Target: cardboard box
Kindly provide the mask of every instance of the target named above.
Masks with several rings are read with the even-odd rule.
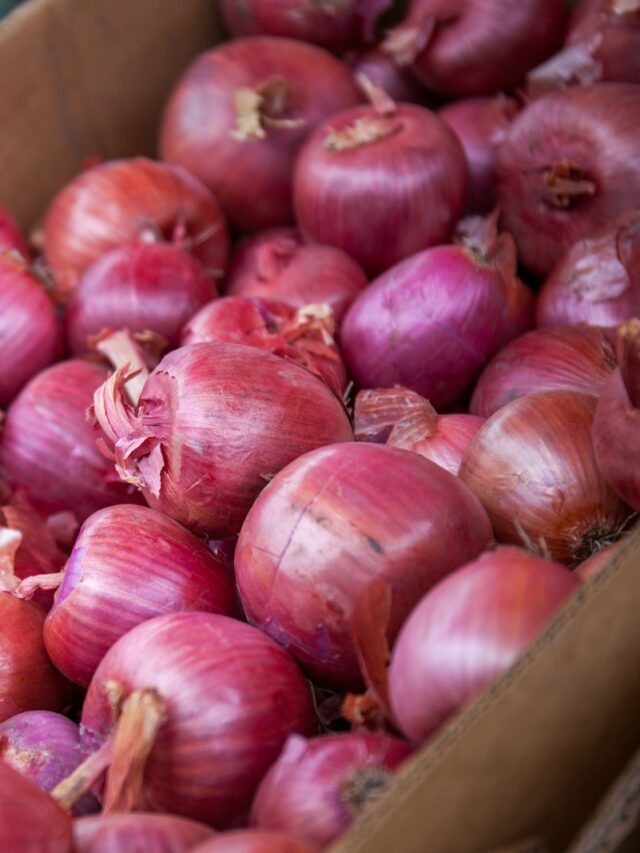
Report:
[[[336,853],[473,853],[519,844],[522,839],[538,839],[551,851],[564,851],[640,742],[640,532],[636,532],[608,568],[573,600],[516,666],[445,727],[397,778],[390,790],[335,849]],[[35,225],[55,191],[77,171],[82,159],[92,154],[110,157],[153,152],[158,118],[171,84],[195,55],[221,38],[214,0],[30,0],[0,25],[0,78],[4,83],[0,108],[0,204],[9,206],[27,226]]]

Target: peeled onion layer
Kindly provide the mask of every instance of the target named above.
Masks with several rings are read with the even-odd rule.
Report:
[[[213,836],[213,831],[206,825],[172,815],[136,813],[138,814],[122,814],[100,815],[73,821],[73,836],[76,853],[139,853],[143,850],[161,853],[186,853]]]

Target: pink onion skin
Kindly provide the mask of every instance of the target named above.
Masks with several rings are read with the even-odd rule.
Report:
[[[392,600],[388,636],[392,641],[411,608],[430,587],[449,572],[478,554],[488,543],[493,535],[484,510],[459,480],[436,465],[409,452],[367,443],[349,443],[320,449],[301,457],[278,474],[255,502],[240,532],[235,559],[236,581],[248,619],[288,650],[317,682],[336,688],[358,688],[362,682],[351,631],[352,612],[371,581],[380,577],[391,586]]]
[[[515,99],[500,93],[494,96],[464,99],[447,105],[440,110],[438,114],[457,136],[463,147],[470,168],[470,181],[467,208],[470,213],[488,213],[495,207],[496,167],[497,150],[505,139],[510,125],[519,110],[519,105]]]
[[[89,517],[82,527],[68,561],[63,580],[44,627],[44,643],[54,664],[68,679],[87,687],[98,665],[106,653],[117,640],[138,624],[156,616],[168,613],[195,610],[233,616],[237,614],[234,588],[223,563],[215,557],[203,543],[174,521],[148,508],[119,505],[105,509]]]
[[[536,314],[537,326],[574,325],[581,322],[613,328],[640,313],[640,211],[627,211],[614,222],[578,241],[569,248],[550,273],[539,293]]]
[[[426,103],[434,99],[432,95],[419,84],[409,69],[400,67],[379,46],[355,54],[347,58],[358,83],[357,75],[362,74],[373,84],[382,88],[395,102]]]
[[[144,384],[137,413],[124,403],[121,390],[116,403],[124,414],[114,422],[109,438],[116,439],[116,460],[124,472],[138,480],[148,504],[195,531],[218,539],[236,534],[257,495],[272,475],[303,453],[326,444],[353,440],[352,430],[345,409],[326,385],[300,366],[266,352],[239,344],[203,343],[181,348],[165,356]],[[144,444],[138,453],[130,454],[129,449],[144,437]],[[111,428],[108,420],[102,420],[102,428]]]
[[[376,734],[350,733],[308,739],[293,734],[288,740],[280,756],[263,779],[253,801],[251,816],[252,824],[262,829],[279,830],[304,839],[322,848],[339,838],[349,827],[355,818],[383,792],[397,766],[411,754],[411,747],[399,738]]]
[[[358,261],[368,275],[378,275],[402,259],[422,249],[448,240],[464,208],[468,186],[468,168],[462,147],[453,133],[434,113],[420,106],[400,103],[393,111],[380,114],[374,106],[359,106],[336,114],[317,129],[304,146],[296,163],[294,179],[294,201],[299,225],[306,240],[338,246]],[[379,137],[350,147],[349,136],[353,129],[367,126]]]
[[[20,774],[4,762],[0,762],[0,847],[7,851],[46,851],[46,853],[72,853],[71,818],[49,795],[39,789],[35,783]]]
[[[585,583],[597,575],[608,565],[612,557],[625,545],[624,538],[602,549],[578,565],[575,570],[575,574]]]
[[[439,416],[435,433],[415,445],[412,450],[443,468],[452,474],[457,475],[463,458],[471,441],[484,422],[484,419],[465,414],[451,414]]]
[[[290,733],[311,734],[315,723],[309,687],[290,657],[267,637],[249,625],[224,616],[190,612],[157,617],[134,628],[111,648],[100,664],[89,687],[82,713],[83,741],[91,750],[110,733],[113,721],[105,684],[111,680],[123,686],[127,692],[152,688],[165,700],[167,717],[152,748],[145,770],[144,795],[148,810],[173,813],[223,828],[242,816],[248,808],[259,781],[276,758]]]
[[[424,596],[407,620],[394,647],[389,674],[390,695],[395,720],[404,734],[415,743],[423,742],[475,695],[513,664],[551,619],[554,614],[581,586],[579,579],[564,567],[516,548],[498,548],[452,573]]]
[[[31,256],[31,252],[23,233],[19,226],[9,211],[0,207],[0,253],[14,251],[19,253],[26,260],[30,260]]]
[[[181,164],[211,188],[220,200],[234,229],[243,232],[289,224],[293,219],[291,192],[291,170],[301,145],[314,128],[329,116],[360,101],[361,97],[347,67],[323,49],[298,41],[268,36],[255,36],[228,42],[200,56],[187,70],[174,88],[165,111],[160,136],[160,148],[162,159]],[[258,89],[275,80],[284,85],[270,106],[268,97],[263,98],[263,110],[270,111],[271,124],[258,115],[254,128],[246,132],[238,126],[237,107],[238,91],[243,89],[261,95]],[[273,120],[290,121],[289,126],[273,126]]]
[[[100,257],[115,248],[138,240],[147,233],[157,234],[189,249],[210,274],[220,274],[226,267],[229,239],[225,219],[217,199],[192,175],[180,167],[139,157],[130,159],[106,162],[83,172],[63,188],[54,199],[46,215],[43,234],[45,259],[55,279],[57,299],[67,301],[84,271]]]
[[[640,87],[622,83],[601,83],[588,87],[579,87],[553,92],[529,104],[513,121],[506,140],[498,151],[498,193],[504,227],[514,235],[522,263],[535,275],[546,276],[576,241],[609,224],[626,211],[636,206],[640,189],[640,163],[636,155],[640,142]]]
[[[296,229],[267,229],[239,243],[233,253],[226,281],[226,292],[231,295],[280,301],[295,308],[301,308],[309,304],[326,303],[332,308],[336,322],[340,323],[348,307],[368,284],[364,271],[347,253],[335,247],[316,244],[305,245]]]
[[[201,843],[214,836],[214,832],[204,824],[171,815],[136,813],[132,814],[112,814],[87,817],[73,822],[74,853],[139,853],[143,850],[147,853],[186,853]]]
[[[66,332],[69,349],[76,355],[92,351],[87,339],[106,328],[117,329],[126,328],[133,332],[152,331],[164,337],[172,348],[179,345],[181,328],[197,311],[215,297],[216,291],[211,278],[199,262],[176,247],[159,242],[142,243],[123,246],[108,252],[86,270],[72,296],[66,315]]]
[[[27,497],[36,509],[46,514],[70,509],[81,522],[96,510],[118,503],[139,503],[143,500],[134,487],[119,481],[113,470],[113,466],[100,452],[96,446],[97,433],[86,419],[86,410],[91,405],[93,392],[109,375],[107,369],[98,364],[76,360],[70,360],[50,367],[36,376],[22,391],[9,409],[0,441],[0,462],[5,468],[10,480],[23,489]]]
[[[599,395],[616,365],[615,352],[602,330],[588,326],[558,326],[530,331],[507,344],[487,365],[476,384],[470,404],[470,413],[486,419],[511,401],[531,392],[554,390],[566,390]]]
[[[401,64],[413,63],[413,69],[423,83],[440,94],[458,98],[517,88],[526,72],[555,51],[562,42],[567,12],[566,5],[556,0],[532,0],[526,3],[510,0],[413,0],[405,20],[388,35],[383,47]]]
[[[239,830],[232,832],[227,832],[194,848],[192,853],[318,853],[318,848],[300,839],[277,832],[262,830]]]
[[[34,710],[18,714],[0,723],[0,756],[2,761],[37,784],[43,791],[50,792],[81,763],[79,728],[75,723],[60,714]],[[99,804],[91,794],[85,794],[74,807],[73,814],[78,817],[99,811]]]
[[[22,262],[0,254],[0,359],[3,367],[0,373],[0,407],[7,407],[25,384],[41,370],[61,355],[61,333],[53,304],[43,288],[30,274]]]

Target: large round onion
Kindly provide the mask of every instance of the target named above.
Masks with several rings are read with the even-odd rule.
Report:
[[[597,466],[592,440],[592,429],[597,397],[572,391],[553,390],[527,394],[500,408],[476,434],[463,461],[459,476],[476,494],[489,514],[497,537],[501,541],[538,547],[558,561],[574,565],[616,538],[630,517],[630,510],[607,485]]]
[[[171,815],[139,813],[135,814],[113,814],[88,817],[73,822],[74,853],[166,853],[186,853],[201,843],[214,836],[213,831],[204,824]]]
[[[320,449],[301,457],[278,474],[255,502],[240,532],[235,558],[236,580],[248,618],[291,652],[315,680],[338,687],[353,687],[362,683],[351,627],[354,610],[373,580],[380,578],[389,585],[392,597],[388,636],[392,641],[412,606],[430,586],[456,567],[477,555],[491,538],[491,527],[478,501],[458,479],[431,462],[407,451],[366,443],[347,443]]]
[[[237,831],[224,833],[209,841],[205,842],[193,849],[193,853],[317,853],[317,848],[301,839],[279,832],[264,830],[239,830]]]
[[[9,211],[0,207],[0,253],[7,252],[17,252],[24,258],[28,260],[31,254],[25,238],[20,228]]]
[[[564,567],[515,548],[500,548],[484,555],[448,576],[425,596],[407,619],[393,650],[389,681],[391,701],[395,720],[405,735],[415,742],[422,742],[477,693],[516,661],[558,609],[580,586],[580,580]]]
[[[228,248],[228,236],[225,220],[216,198],[194,177],[182,168],[141,158],[103,163],[82,173],[61,190],[50,206],[44,224],[44,248],[46,260],[55,279],[58,299],[66,301],[76,286],[81,275],[93,262],[110,250],[149,235],[163,238],[189,249],[211,275],[219,275],[225,270]]]
[[[164,159],[183,165],[216,193],[234,227],[245,232],[286,224],[293,220],[291,197],[291,170],[300,147],[311,131],[327,117],[358,102],[360,95],[347,67],[321,48],[293,40],[266,36],[258,36],[233,40],[202,55],[188,68],[172,93],[164,116],[159,148]]]
[[[512,123],[507,139],[498,152],[498,192],[505,227],[514,235],[521,260],[533,273],[546,275],[573,243],[611,222],[626,211],[637,206],[640,192],[640,164],[637,153],[640,143],[640,86],[621,83],[602,83],[588,87],[579,87],[553,92],[529,104]]]
[[[0,760],[0,848],[6,852],[30,851],[46,853],[72,853],[71,818],[49,795],[39,789],[37,785],[16,771],[7,764]]]

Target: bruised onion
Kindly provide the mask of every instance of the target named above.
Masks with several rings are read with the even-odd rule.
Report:
[[[460,469],[460,477],[478,497],[488,513],[499,541],[534,546],[561,562],[574,565],[618,537],[631,515],[630,510],[607,484],[599,471],[592,440],[592,427],[598,397],[573,391],[552,390],[528,394],[503,406],[483,426],[472,441]]]
[[[55,280],[57,297],[65,302],[77,285],[81,275],[89,266],[108,251],[146,236],[163,238],[191,252],[211,275],[221,275],[226,265],[228,246],[227,225],[218,201],[195,177],[180,167],[138,157],[130,159],[105,162],[81,173],[58,193],[48,210],[43,229],[45,258]]]
[[[300,146],[317,125],[329,116],[360,101],[359,93],[347,67],[321,48],[289,39],[256,35],[227,42],[200,56],[186,71],[173,91],[165,112],[160,137],[160,148],[163,159],[183,165],[215,192],[235,229],[249,231],[287,224],[293,220],[291,196],[291,171]]]
[[[487,418],[511,401],[531,392],[554,390],[566,390],[599,395],[616,365],[615,353],[607,337],[601,329],[587,326],[559,326],[530,331],[507,344],[486,367],[476,384],[470,404],[470,413]]]
[[[186,853],[202,842],[214,836],[213,830],[203,824],[172,815],[138,813],[134,814],[113,814],[88,817],[74,821],[73,828],[74,850],[78,853],[138,853],[151,851],[159,853]]]
[[[306,739],[298,735],[291,735],[280,756],[263,779],[252,804],[251,823],[259,828],[284,831],[322,847],[330,844],[345,832],[356,817],[385,791],[397,766],[409,756],[411,749],[404,741],[387,735],[352,733]]]
[[[514,235],[521,261],[535,274],[546,275],[573,244],[637,206],[640,192],[640,162],[636,154],[640,144],[640,86],[622,83],[602,83],[591,86],[555,91],[529,104],[513,121],[506,140],[498,151],[498,193],[505,227]]]
[[[580,580],[565,567],[515,548],[498,548],[452,573],[424,596],[408,618],[394,647],[389,674],[389,687],[394,718],[404,734],[416,743],[422,742],[482,689],[514,663],[551,619],[554,614],[580,586]]]
[[[51,797],[30,780],[20,774],[4,762],[0,761],[0,848],[4,851],[40,851],[48,853],[72,853],[73,849],[72,843],[71,818]]]
[[[19,226],[9,211],[0,207],[0,254],[6,252],[18,252],[24,259],[29,260],[31,253],[26,240]]]
[[[192,849],[194,853],[317,853],[316,847],[301,839],[280,832],[254,829],[255,830],[239,830],[224,833]]]
[[[360,670],[350,626],[354,611],[368,586],[378,577],[388,583],[392,596],[388,635],[392,641],[411,608],[426,590],[450,571],[478,554],[491,538],[491,527],[478,501],[458,479],[431,462],[407,451],[365,443],[347,443],[319,449],[300,458],[278,473],[252,506],[239,535],[235,559],[236,579],[247,618],[292,653],[314,680],[335,688],[360,686]]]

